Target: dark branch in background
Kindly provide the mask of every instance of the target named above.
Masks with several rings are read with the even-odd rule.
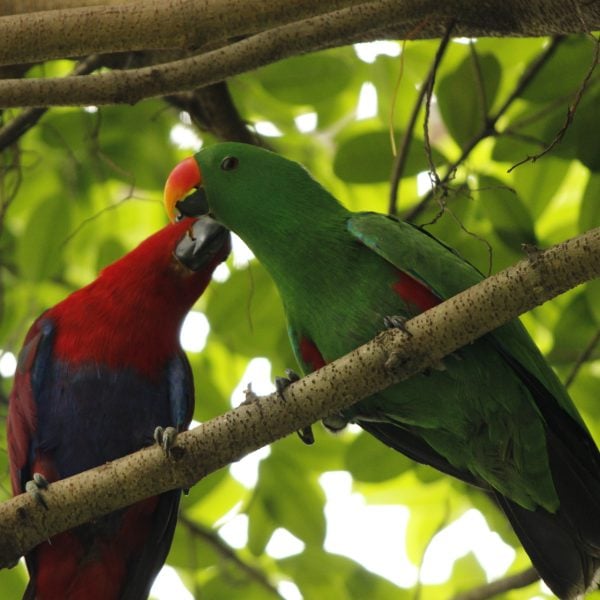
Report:
[[[556,36],[549,45],[529,67],[523,74],[512,92],[501,107],[497,111],[495,115],[489,116],[482,128],[464,147],[459,158],[447,167],[446,173],[440,181],[440,185],[445,185],[454,174],[457,168],[465,161],[476,146],[484,139],[490,136],[497,136],[496,124],[514,102],[532,82],[542,68],[554,54],[565,38],[561,36]],[[405,215],[404,219],[413,223],[428,206],[436,191],[434,188],[426,194],[422,200]]]
[[[46,112],[49,108],[32,108],[24,110],[14,118],[7,122],[0,130],[0,152],[18,140],[23,135],[33,127]],[[93,55],[79,62],[69,76],[79,76],[88,74],[94,71],[102,65],[102,58],[98,55]]]
[[[600,39],[594,38],[595,42],[595,49],[592,62],[572,102],[568,108],[566,118],[564,124],[557,133],[554,139],[539,153],[535,155],[528,156],[515,164],[508,170],[508,173],[523,164],[536,161],[548,153],[562,140],[568,129],[571,125],[577,108],[590,81],[592,75],[597,66],[600,59]]]
[[[241,142],[255,145],[264,146],[260,137],[249,129],[246,123],[241,117],[233,102],[226,82],[222,82],[186,93],[165,96],[165,100],[177,108],[186,111],[190,116],[194,124],[199,130],[210,133],[221,140]]]
[[[440,186],[440,181],[433,158],[429,134],[429,123],[431,102],[435,83],[436,74],[444,54],[446,48],[450,40],[450,36],[456,22],[449,23],[444,37],[441,42],[436,52],[431,71],[431,76],[427,82],[425,97],[425,111],[423,127],[424,133],[424,146],[430,169],[429,174],[435,187]]]
[[[453,600],[486,600],[508,591],[525,587],[539,580],[539,576],[537,572],[534,568],[529,568],[517,574],[508,576],[465,592],[460,593],[454,596]]]
[[[241,571],[251,579],[256,582],[272,596],[278,598],[282,598],[278,590],[269,580],[265,573],[256,567],[242,560],[234,550],[213,530],[181,514],[178,520],[191,534],[199,538],[213,548],[217,554],[227,561],[232,563]]]
[[[422,84],[420,89],[404,133],[398,154],[395,159],[392,169],[392,175],[390,185],[390,196],[388,209],[388,213],[393,215],[397,213],[397,200],[399,193],[400,183],[408,157],[413,135],[415,125],[423,100],[431,85],[433,79],[449,40],[450,28],[448,28],[445,36],[441,41],[436,54],[436,58]]]
[[[600,329],[598,329],[578,359],[564,383],[567,388],[572,384],[584,363],[590,359],[593,352],[600,342]]]

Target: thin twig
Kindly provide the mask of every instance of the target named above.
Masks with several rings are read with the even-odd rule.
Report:
[[[414,129],[418,115],[426,93],[430,86],[430,83],[440,62],[435,60],[432,65],[424,80],[420,89],[404,133],[398,154],[395,159],[392,170],[392,175],[390,185],[390,196],[388,209],[388,213],[393,215],[397,213],[397,200],[399,193],[400,183],[408,157]],[[440,49],[443,45],[443,51],[447,46],[447,41],[448,35],[441,40],[436,56],[440,53]]]
[[[440,185],[446,185],[457,169],[468,157],[477,144],[487,137],[498,134],[495,128],[497,122],[514,102],[532,82],[542,68],[554,54],[564,39],[564,36],[557,36],[532,64],[526,70],[512,92],[494,115],[489,117],[482,128],[464,147],[458,159],[449,165],[444,176],[440,181]],[[436,190],[432,189],[424,197],[421,201],[406,214],[405,220],[413,222],[426,209]]]
[[[572,384],[584,363],[589,360],[596,347],[600,342],[600,329],[598,329],[582,353],[579,357],[565,381],[564,384],[567,388]]]
[[[489,583],[465,592],[460,593],[454,596],[453,600],[486,600],[500,594],[508,591],[525,587],[539,580],[539,573],[532,567],[521,572]]]
[[[431,103],[435,81],[435,77],[445,51],[450,39],[451,33],[456,21],[451,21],[447,27],[446,32],[439,45],[435,55],[432,67],[432,75],[427,83],[425,95],[425,111],[423,128],[424,134],[424,146],[429,165],[429,172],[433,185],[436,187],[440,185],[440,179],[435,166],[433,158],[429,135],[429,124]]]
[[[222,558],[233,563],[251,579],[255,581],[272,595],[277,598],[283,598],[275,586],[271,583],[266,575],[259,569],[240,558],[233,548],[232,548],[215,532],[211,529],[190,519],[181,513],[178,519],[179,523],[183,524],[190,533],[208,543]]]
[[[556,145],[560,143],[573,121],[576,112],[584,93],[587,88],[593,73],[597,66],[600,60],[600,39],[595,39],[595,43],[594,56],[591,64],[576,94],[572,103],[567,110],[567,115],[564,123],[557,133],[552,141],[540,153],[533,155],[529,155],[512,166],[507,172],[509,173],[519,166],[528,162],[535,162],[542,157],[551,151]]]

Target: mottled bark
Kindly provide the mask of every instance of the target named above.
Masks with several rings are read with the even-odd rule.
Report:
[[[149,448],[82,474],[52,484],[45,496],[49,509],[45,510],[26,493],[4,503],[0,508],[0,565],[7,566],[40,542],[58,533],[106,513],[168,489],[190,486],[206,475],[241,458],[250,452],[298,430],[396,382],[409,377],[439,362],[443,357],[516,316],[580,283],[600,276],[600,227],[544,251],[534,251],[524,260],[406,323],[409,334],[399,330],[387,330],[368,343],[287,388],[285,401],[275,394],[257,399],[178,436],[176,458],[167,459],[158,447]]]

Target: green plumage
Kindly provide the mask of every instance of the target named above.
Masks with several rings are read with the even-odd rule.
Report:
[[[600,461],[596,447],[565,390],[520,323],[514,321],[444,359],[442,367],[414,377],[362,401],[343,414],[343,420],[357,422],[387,444],[420,461],[492,491],[506,512],[539,571],[558,594],[571,599],[590,585],[598,568],[600,553]],[[219,144],[196,154],[211,212],[218,221],[240,235],[270,273],[278,287],[288,319],[291,342],[305,373],[315,365],[302,349],[303,342],[313,344],[328,363],[374,337],[384,326],[384,317],[397,314],[407,318],[419,312],[427,298],[447,298],[483,279],[478,271],[432,237],[410,225],[381,214],[348,212],[299,165],[269,152],[240,144]],[[239,159],[234,168],[223,169],[221,163],[228,155]],[[595,524],[574,513],[586,510]]]

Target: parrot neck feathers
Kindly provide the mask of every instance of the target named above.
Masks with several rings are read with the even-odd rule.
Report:
[[[59,358],[67,358],[71,364],[93,362],[115,368],[130,367],[144,373],[158,376],[165,364],[180,348],[178,339],[180,327],[184,317],[209,282],[213,266],[195,274],[181,267],[173,256],[173,248],[184,233],[187,225],[182,222],[163,229],[146,240],[131,252],[104,269],[96,280],[72,294],[48,312],[48,316],[57,324],[55,352]]]

